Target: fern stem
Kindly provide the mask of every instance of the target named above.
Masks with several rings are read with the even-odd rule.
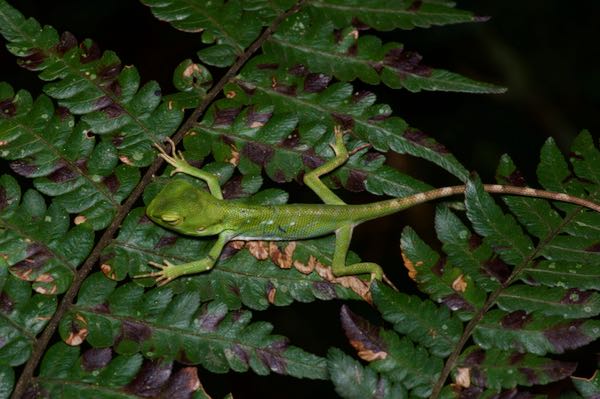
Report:
[[[118,209],[117,213],[111,224],[105,231],[87,259],[77,273],[70,288],[63,297],[55,313],[42,333],[37,340],[31,355],[24,367],[10,399],[18,399],[23,397],[33,378],[33,374],[43,355],[50,340],[54,334],[62,318],[73,303],[82,283],[92,270],[102,251],[111,241],[124,219],[143,192],[163,163],[162,157],[157,157],[147,170],[143,177],[127,199]],[[181,126],[172,138],[175,143],[179,142],[183,137],[198,121],[208,107],[221,92],[226,83],[235,76],[240,69],[273,33],[284,20],[300,10],[307,0],[299,0],[296,4],[283,14],[279,15],[247,49],[229,69],[219,81],[208,93],[206,97]]]
[[[502,283],[500,287],[491,293],[481,308],[468,323],[454,349],[446,361],[439,377],[430,395],[430,399],[437,399],[441,393],[446,381],[465,345],[470,338],[473,331],[486,313],[491,307],[495,305],[497,299],[503,291],[511,285],[522,271],[528,265],[539,255],[540,251],[554,239],[561,231],[565,225],[569,224],[572,220],[583,208],[578,208],[566,215],[561,224],[542,240],[538,244],[533,252],[520,264],[516,266],[508,278]]]

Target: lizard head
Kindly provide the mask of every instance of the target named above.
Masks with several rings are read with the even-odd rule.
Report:
[[[165,186],[154,198],[146,208],[146,215],[156,223],[166,228],[186,235],[203,236],[215,235],[226,229],[223,222],[224,216],[224,208],[221,201],[204,191],[197,188],[186,181],[178,179],[174,179]]]

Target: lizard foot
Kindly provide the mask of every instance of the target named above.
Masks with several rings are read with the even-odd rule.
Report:
[[[170,262],[166,260],[163,260],[164,264],[162,264],[150,261],[148,264],[156,268],[160,269],[159,271],[136,275],[134,278],[154,278],[158,286],[162,286],[166,284],[174,279],[180,275],[175,265]],[[174,270],[177,273],[173,273]]]
[[[177,150],[174,142],[167,136],[166,140],[170,145],[172,149],[171,152],[172,156],[168,154],[163,147],[156,143],[154,145],[159,151],[160,155],[164,160],[175,168],[170,174],[171,176],[177,173],[188,173],[189,169],[193,168],[185,159],[182,152]]]

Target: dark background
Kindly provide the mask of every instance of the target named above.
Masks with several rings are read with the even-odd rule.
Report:
[[[459,7],[492,17],[489,22],[384,33],[385,39],[397,41],[424,56],[423,64],[458,72],[472,78],[504,85],[510,90],[505,95],[475,95],[451,93],[412,93],[377,89],[379,100],[390,104],[398,115],[444,144],[470,169],[477,171],[486,182],[492,182],[495,168],[501,154],[508,152],[531,184],[535,187],[535,169],[542,144],[551,135],[566,153],[572,140],[582,128],[588,128],[596,138],[600,131],[600,53],[597,41],[600,37],[600,1],[580,0],[568,2],[534,0],[458,1]],[[139,70],[143,81],[158,80],[165,94],[172,91],[171,78],[173,69],[185,58],[192,58],[201,44],[198,35],[180,32],[153,18],[148,8],[135,1],[112,0],[94,1],[63,0],[57,1],[12,0],[11,4],[44,24],[50,24],[60,32],[68,30],[81,40],[87,37],[93,38],[102,48],[114,50],[125,64],[134,64]],[[328,346],[340,346],[339,302],[319,302],[255,313],[255,318],[269,320],[275,324],[275,332],[289,336],[293,343],[322,356]],[[432,222],[433,206],[425,205],[359,228],[352,246],[363,258],[380,263],[397,282],[403,277],[398,245],[402,227],[408,223],[435,246]],[[201,377],[209,393],[218,399],[232,388],[235,398],[274,397],[304,397],[310,392],[333,397],[331,386],[326,382],[307,383],[303,381],[279,376],[257,377],[249,373],[207,377],[204,372]],[[0,50],[0,79],[39,96],[43,84],[32,73],[17,67],[13,58],[3,46]],[[391,161],[394,166],[435,186],[457,184],[446,173],[428,163],[403,156],[395,156]],[[367,314],[368,308],[353,303],[353,310]]]

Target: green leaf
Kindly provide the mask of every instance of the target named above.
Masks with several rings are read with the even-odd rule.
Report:
[[[586,345],[600,337],[600,321],[594,320],[566,320],[561,316],[544,316],[539,313],[529,313],[519,310],[509,313],[498,310],[492,310],[485,315],[474,331],[474,340],[481,347],[485,349],[493,347],[506,351],[528,352],[538,355],[544,355],[548,353],[560,353]]]
[[[34,186],[42,193],[54,197],[54,203],[63,207],[67,212],[78,214],[77,225],[86,222],[96,230],[104,228],[109,224],[123,200],[129,195],[140,179],[139,172],[135,167],[119,164],[117,150],[105,140],[95,144],[96,138],[86,123],[75,123],[75,118],[66,110],[56,110],[48,97],[42,95],[34,102],[28,92],[22,90],[15,94],[10,86],[0,82],[0,101],[11,111],[0,116],[0,140],[2,144],[0,157],[11,161],[10,166],[13,171],[25,177],[32,178]]]
[[[554,288],[546,287],[533,287],[522,284],[517,284],[509,287],[501,292],[497,303],[502,309],[507,311],[524,310],[528,312],[537,311],[545,315],[552,316],[561,316],[565,318],[588,318],[600,314],[600,294],[593,291],[584,291],[577,288],[565,289],[558,287]]]
[[[475,284],[474,280],[460,269],[448,263],[446,259],[441,258],[438,253],[432,250],[408,225],[402,232],[401,243],[402,254],[405,266],[409,271],[409,276],[418,283],[420,289],[431,296],[435,301],[442,302],[462,319],[469,319],[483,304],[486,298],[485,292]]]
[[[227,1],[219,0],[208,2],[193,2],[182,0],[141,0],[144,4],[151,8],[152,12],[156,18],[168,22],[177,29],[189,32],[202,32],[202,42],[208,44],[215,44],[200,51],[198,55],[203,62],[220,67],[230,66],[258,36],[263,26],[263,22],[257,12],[256,8],[267,7],[258,2],[254,2],[254,10],[245,9],[243,2],[238,0]]]
[[[407,398],[407,393],[400,384],[395,384],[384,376],[379,376],[374,370],[369,367],[365,367],[355,360],[338,349],[333,348],[328,351],[328,367],[331,378],[337,393],[344,398],[349,399],[379,398],[386,399]]]
[[[201,305],[199,292],[188,292],[176,293],[169,287],[156,288],[144,293],[143,288],[133,283],[123,284],[109,293],[87,295],[86,290],[96,290],[91,283],[83,285],[80,294],[86,296],[86,303],[76,303],[68,315],[61,321],[60,334],[67,343],[81,342],[84,338],[94,347],[112,346],[117,353],[124,355],[140,352],[152,359],[175,359],[190,364],[199,364],[213,372],[222,373],[232,370],[242,372],[251,369],[262,376],[271,372],[299,377],[322,379],[326,377],[325,360],[289,345],[285,337],[271,335],[272,326],[265,322],[250,323],[251,314],[247,311],[228,312],[226,304],[214,302]]]
[[[529,237],[524,234],[521,228],[510,214],[504,214],[500,208],[494,201],[490,195],[484,191],[483,187],[479,181],[468,181],[465,193],[465,202],[467,209],[467,215],[477,233],[485,237],[485,239],[489,244],[500,256],[502,260],[511,265],[520,265],[527,260],[535,248]]]
[[[94,242],[94,234],[86,225],[71,227],[68,215],[60,205],[54,203],[47,208],[43,198],[37,191],[30,189],[21,196],[20,189],[15,180],[8,175],[2,175],[0,181],[0,249],[12,275],[31,283],[34,290],[42,294],[55,295],[64,292],[70,284],[78,266],[83,262],[91,250]]]
[[[529,386],[548,383],[568,377],[575,371],[576,364],[516,352],[508,352],[495,349],[490,349],[486,351],[475,346],[471,346],[464,351],[458,362],[458,370],[463,369],[463,373],[467,374],[471,384],[483,388],[488,387],[498,392],[502,389],[513,388],[518,385]]]
[[[360,32],[355,26],[345,26],[337,30],[332,20],[319,13],[296,13],[283,22],[275,34],[262,46],[265,53],[278,60],[284,60],[288,66],[304,64],[312,71],[332,75],[342,81],[350,81],[359,79],[368,84],[377,84],[381,82],[392,88],[404,88],[412,92],[417,92],[422,90],[467,92],[472,93],[503,93],[505,89],[489,84],[481,83],[444,70],[438,70],[421,65],[421,56],[417,53],[405,50],[401,44],[393,42],[383,44],[378,37],[370,35],[361,36]]]
[[[78,398],[108,398],[112,399],[138,397],[167,397],[176,396],[200,398],[208,398],[199,380],[197,369],[192,367],[175,368],[172,362],[161,360],[144,360],[140,354],[124,355],[115,354],[111,348],[93,348],[80,352],[78,347],[70,347],[62,343],[57,343],[48,350],[42,362],[40,374],[35,380],[38,389],[53,397]]]
[[[586,290],[600,290],[600,272],[597,265],[585,263],[565,262],[559,262],[544,260],[523,269],[522,278],[525,281],[534,281],[537,283],[552,287],[557,287]]]
[[[9,398],[12,391],[13,386],[14,382],[14,372],[11,368],[1,365],[0,366],[0,398],[4,399]]]
[[[583,398],[589,399],[597,397],[600,395],[600,380],[599,375],[597,369],[592,377],[588,379],[577,377],[571,377],[571,380],[577,391],[581,394]]]
[[[59,105],[66,108],[73,114],[80,115],[94,133],[104,135],[115,147],[122,162],[139,167],[148,166],[155,156],[151,145],[172,134],[179,125],[183,116],[183,111],[161,100],[160,86],[152,80],[140,88],[140,77],[135,67],[123,65],[115,53],[110,51],[102,53],[97,45],[88,39],[78,44],[77,39],[68,31],[59,36],[54,28],[47,26],[41,27],[33,18],[27,19],[5,1],[0,0],[0,32],[8,41],[8,49],[19,58],[19,64],[26,69],[40,72],[40,79],[50,82],[43,87],[46,94],[58,100]]]
[[[391,2],[383,0],[372,0],[367,3],[357,0],[327,0],[325,1],[310,1],[310,6],[314,11],[333,21],[337,27],[347,26],[358,18],[362,24],[378,30],[389,31],[397,28],[404,29],[411,29],[417,27],[426,28],[436,25],[445,25],[459,23],[481,21],[470,12],[455,9],[452,2],[423,1],[418,3],[406,0]]]
[[[456,317],[452,317],[446,308],[437,307],[432,301],[422,300],[415,296],[410,296],[396,291],[382,284],[374,284],[372,288],[373,301],[384,319],[393,324],[394,330],[400,334],[405,335],[413,341],[427,348],[433,355],[443,358],[449,355],[459,339],[462,332],[462,324]]]
[[[352,85],[341,82],[330,84],[332,77],[314,72],[303,66],[284,67],[279,59],[262,56],[254,59],[245,67],[235,81],[224,89],[230,99],[226,103],[228,108],[233,108],[233,104],[240,106],[274,106],[274,113],[299,117],[298,133],[294,132],[281,143],[288,147],[292,145],[299,149],[310,150],[312,143],[307,141],[317,125],[328,132],[333,131],[333,127],[340,124],[346,128],[351,128],[351,135],[370,144],[378,151],[394,151],[420,157],[435,163],[461,179],[466,181],[467,171],[443,145],[428,137],[425,133],[410,127],[401,118],[392,116],[392,109],[386,104],[376,104],[376,95],[367,91],[355,91]],[[387,195],[404,196],[417,192],[426,191],[430,187],[396,171],[378,167],[377,172],[367,178],[367,187],[387,176],[404,179],[411,190],[388,190]],[[303,159],[317,155],[306,150]],[[254,118],[247,121],[247,126],[258,121]],[[389,186],[391,182],[382,181],[381,186]],[[351,148],[362,144],[350,142]],[[268,113],[262,119],[268,119]]]

